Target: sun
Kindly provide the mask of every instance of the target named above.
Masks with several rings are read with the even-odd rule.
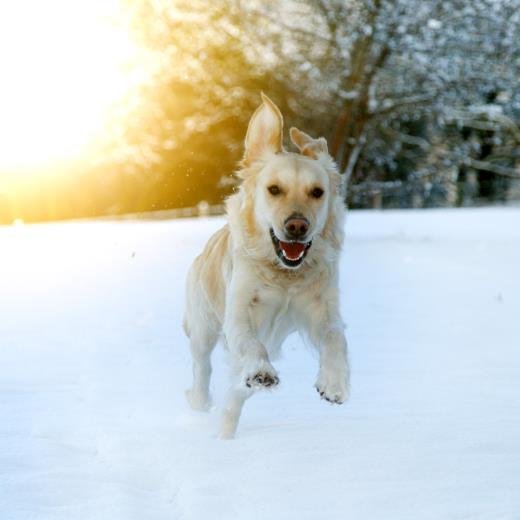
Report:
[[[38,167],[60,160],[68,159],[79,155],[88,143],[105,125],[111,106],[123,97],[138,80],[134,66],[139,53],[121,22],[121,3],[111,0],[5,0],[0,3],[0,171]]]

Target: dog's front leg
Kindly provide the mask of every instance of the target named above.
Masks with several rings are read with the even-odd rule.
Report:
[[[278,383],[278,377],[274,368],[269,361],[267,350],[258,337],[257,324],[262,321],[254,314],[259,312],[257,303],[257,283],[249,273],[245,273],[240,270],[239,266],[235,266],[235,271],[227,293],[227,298],[223,330],[232,359],[234,371],[237,377],[237,384],[252,389],[272,387]]]
[[[347,400],[349,391],[349,367],[347,357],[347,343],[343,331],[336,328],[329,328],[323,335],[319,344],[320,364],[317,380],[315,385],[316,389],[322,398],[332,403],[340,404]]]
[[[322,398],[332,403],[340,404],[348,399],[350,374],[347,353],[347,343],[344,332],[344,326],[338,311],[339,303],[336,290],[328,290],[325,295],[314,299],[314,302],[308,304],[303,312],[306,319],[304,327],[311,341],[319,351],[320,367],[315,385],[316,389]]]
[[[252,320],[254,294],[254,289],[251,283],[247,283],[236,271],[234,275],[243,283],[238,284],[236,278],[232,281],[227,296],[226,311],[223,330],[233,366],[233,381],[227,397],[223,412],[220,434],[223,438],[232,438],[236,430],[244,402],[256,389],[269,388],[277,385],[279,381],[276,371],[269,361],[267,350],[259,340]]]

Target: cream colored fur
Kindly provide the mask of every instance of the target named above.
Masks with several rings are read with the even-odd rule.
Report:
[[[344,326],[339,312],[338,261],[343,241],[344,204],[341,198],[341,178],[322,138],[314,139],[292,127],[290,134],[300,153],[287,152],[282,148],[283,120],[279,110],[270,99],[262,94],[262,103],[251,119],[246,137],[244,161],[238,174],[242,181],[240,188],[227,202],[228,224],[211,237],[201,255],[194,261],[188,276],[184,327],[190,341],[193,363],[193,384],[187,395],[189,403],[195,410],[207,410],[210,405],[209,383],[211,372],[210,353],[220,337],[231,355],[234,377],[222,413],[220,432],[222,438],[234,437],[244,402],[254,391],[276,386],[279,378],[271,362],[289,333],[297,331],[306,336],[319,352],[320,364],[315,387],[323,398],[334,403],[342,403],[348,398],[349,374]],[[269,229],[273,230],[277,238],[284,240],[284,221],[295,213],[302,215],[309,221],[309,237],[313,241],[302,264],[295,268],[286,267],[276,255]],[[317,186],[325,191],[320,198],[311,197],[310,193]],[[267,188],[273,185],[280,187],[282,192],[274,197]]]

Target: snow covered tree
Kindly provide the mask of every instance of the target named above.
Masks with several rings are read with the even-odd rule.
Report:
[[[245,125],[263,89],[280,105],[289,124],[302,125],[308,132],[326,136],[337,162],[350,181],[349,202],[355,206],[433,206],[471,203],[476,197],[504,198],[519,175],[516,164],[519,131],[516,124],[520,111],[520,0],[273,0],[265,3],[252,0],[233,0],[189,2],[182,0],[140,0],[129,3],[129,24],[137,40],[147,51],[154,70],[148,82],[136,94],[123,125],[115,155],[107,156],[108,163],[116,158],[122,170],[145,182],[150,192],[145,202],[163,206],[193,203],[202,198],[215,201],[230,189],[224,181],[240,157]]]
[[[296,111],[307,110],[321,118],[321,123],[313,126],[325,131],[331,143],[331,149],[341,169],[352,180],[351,201],[362,195],[361,203],[367,205],[366,194],[395,193],[396,204],[428,205],[451,204],[456,202],[458,182],[466,183],[465,171],[474,170],[479,182],[496,181],[496,177],[518,178],[520,174],[514,168],[519,134],[515,121],[520,111],[519,91],[520,65],[520,4],[518,0],[392,0],[357,1],[319,0],[314,2],[298,1],[279,3],[277,13],[272,5],[257,7],[249,31],[262,16],[270,21],[277,39],[264,38],[264,43],[279,60],[279,70],[288,70],[287,93],[292,99]],[[475,140],[467,141],[468,128],[487,133],[481,136],[483,151],[475,150]]]

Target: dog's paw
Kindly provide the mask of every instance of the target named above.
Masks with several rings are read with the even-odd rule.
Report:
[[[279,379],[277,375],[274,375],[267,372],[259,372],[251,376],[246,379],[246,386],[250,388],[259,387],[263,387],[267,388],[278,385]]]
[[[334,404],[343,404],[348,398],[348,385],[347,378],[340,374],[329,374],[327,375],[320,372],[315,387],[322,399]]]
[[[277,373],[270,363],[266,362],[262,362],[260,366],[255,369],[250,371],[245,377],[245,385],[249,388],[255,389],[270,388],[274,387],[279,384],[279,379]]]

